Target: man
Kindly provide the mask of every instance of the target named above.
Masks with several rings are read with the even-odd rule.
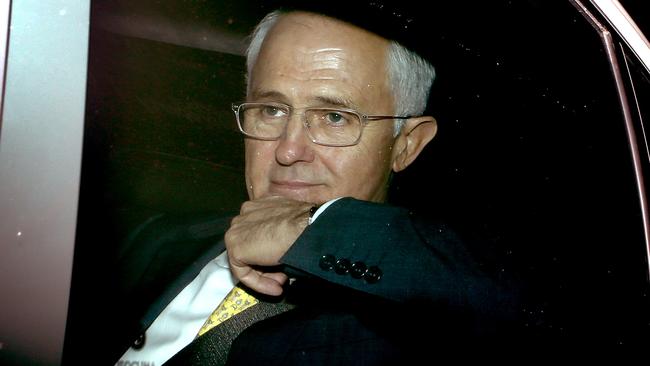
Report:
[[[372,364],[397,362],[424,352],[430,343],[471,342],[472,337],[498,333],[500,317],[510,315],[512,303],[508,293],[479,269],[479,261],[455,234],[442,224],[422,222],[404,210],[384,204],[391,175],[408,167],[437,133],[436,120],[423,115],[434,74],[433,68],[423,59],[394,42],[344,21],[311,12],[292,11],[271,13],[259,24],[248,51],[247,101],[233,106],[240,129],[245,136],[247,200],[233,220],[210,217],[185,221],[163,217],[150,221],[131,236],[129,259],[122,267],[126,293],[137,294],[139,300],[121,305],[132,326],[121,330],[132,338],[122,343],[120,363],[222,363],[227,359],[233,364]],[[251,315],[258,304],[240,313],[251,318],[245,330],[222,330],[238,319],[238,314],[196,338],[197,331],[236,283],[246,288],[249,295],[275,306],[269,317]],[[426,336],[415,335],[425,329]]]

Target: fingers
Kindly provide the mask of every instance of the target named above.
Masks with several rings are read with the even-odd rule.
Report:
[[[278,196],[272,196],[252,201],[247,201],[243,203],[240,209],[240,214],[236,217],[234,222],[240,222],[244,220],[262,222],[268,220],[270,217],[281,218],[286,220],[293,219],[301,213],[308,211],[313,204],[305,202],[297,201]]]
[[[240,215],[232,219],[230,228],[225,234],[225,241],[229,256],[235,258],[235,262],[255,266],[271,266],[279,264],[280,259],[298,238],[308,225],[310,204],[286,199],[281,197],[268,197],[262,200],[245,202],[242,206]]]
[[[287,275],[281,272],[263,272],[252,269],[249,267],[245,268],[232,266],[231,269],[234,275],[244,284],[248,287],[259,293],[274,296],[278,296],[282,294],[283,290],[283,285],[287,280]],[[238,270],[244,274],[237,275]]]
[[[282,293],[282,285],[287,281],[287,276],[283,273],[276,272],[280,259],[294,243],[308,225],[310,204],[275,196],[242,203],[240,214],[231,221],[231,225],[224,238],[233,275],[243,283],[258,292],[270,295],[278,295]]]

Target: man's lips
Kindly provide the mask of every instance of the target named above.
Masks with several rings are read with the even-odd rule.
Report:
[[[320,185],[321,184],[312,183],[303,181],[295,180],[272,180],[271,183],[272,188],[284,189],[297,190],[301,189],[305,189],[313,187]]]

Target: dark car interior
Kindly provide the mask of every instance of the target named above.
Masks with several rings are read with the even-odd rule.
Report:
[[[480,239],[495,256],[490,271],[513,274],[525,284],[526,300],[520,315],[533,339],[555,344],[590,341],[606,345],[646,344],[650,339],[650,292],[647,257],[638,189],[628,139],[609,64],[598,34],[569,1],[509,1],[433,3],[425,10],[413,2],[385,2],[402,14],[409,39],[431,59],[438,72],[427,111],[438,119],[439,133],[415,164],[393,177],[389,202],[441,219]],[[237,212],[246,195],[243,180],[243,137],[239,132],[229,104],[246,98],[244,81],[246,36],[261,16],[273,9],[274,3],[258,1],[93,1],[92,5],[85,134],[78,225],[66,347],[69,351],[83,347],[89,308],[109,295],[114,259],[119,258],[124,237],[147,219],[160,213]],[[629,56],[627,74],[632,81],[640,107],[635,121],[641,127],[640,115],[648,116],[649,84],[646,71]],[[636,1],[621,1],[647,33],[650,23]],[[647,157],[644,132],[636,132],[639,143]]]

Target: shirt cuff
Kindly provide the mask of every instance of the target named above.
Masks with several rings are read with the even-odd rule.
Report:
[[[339,197],[326,202],[326,203],[320,206],[313,216],[309,218],[309,225],[310,225],[315,222],[315,221],[319,215],[327,209],[330,205],[343,197]]]

